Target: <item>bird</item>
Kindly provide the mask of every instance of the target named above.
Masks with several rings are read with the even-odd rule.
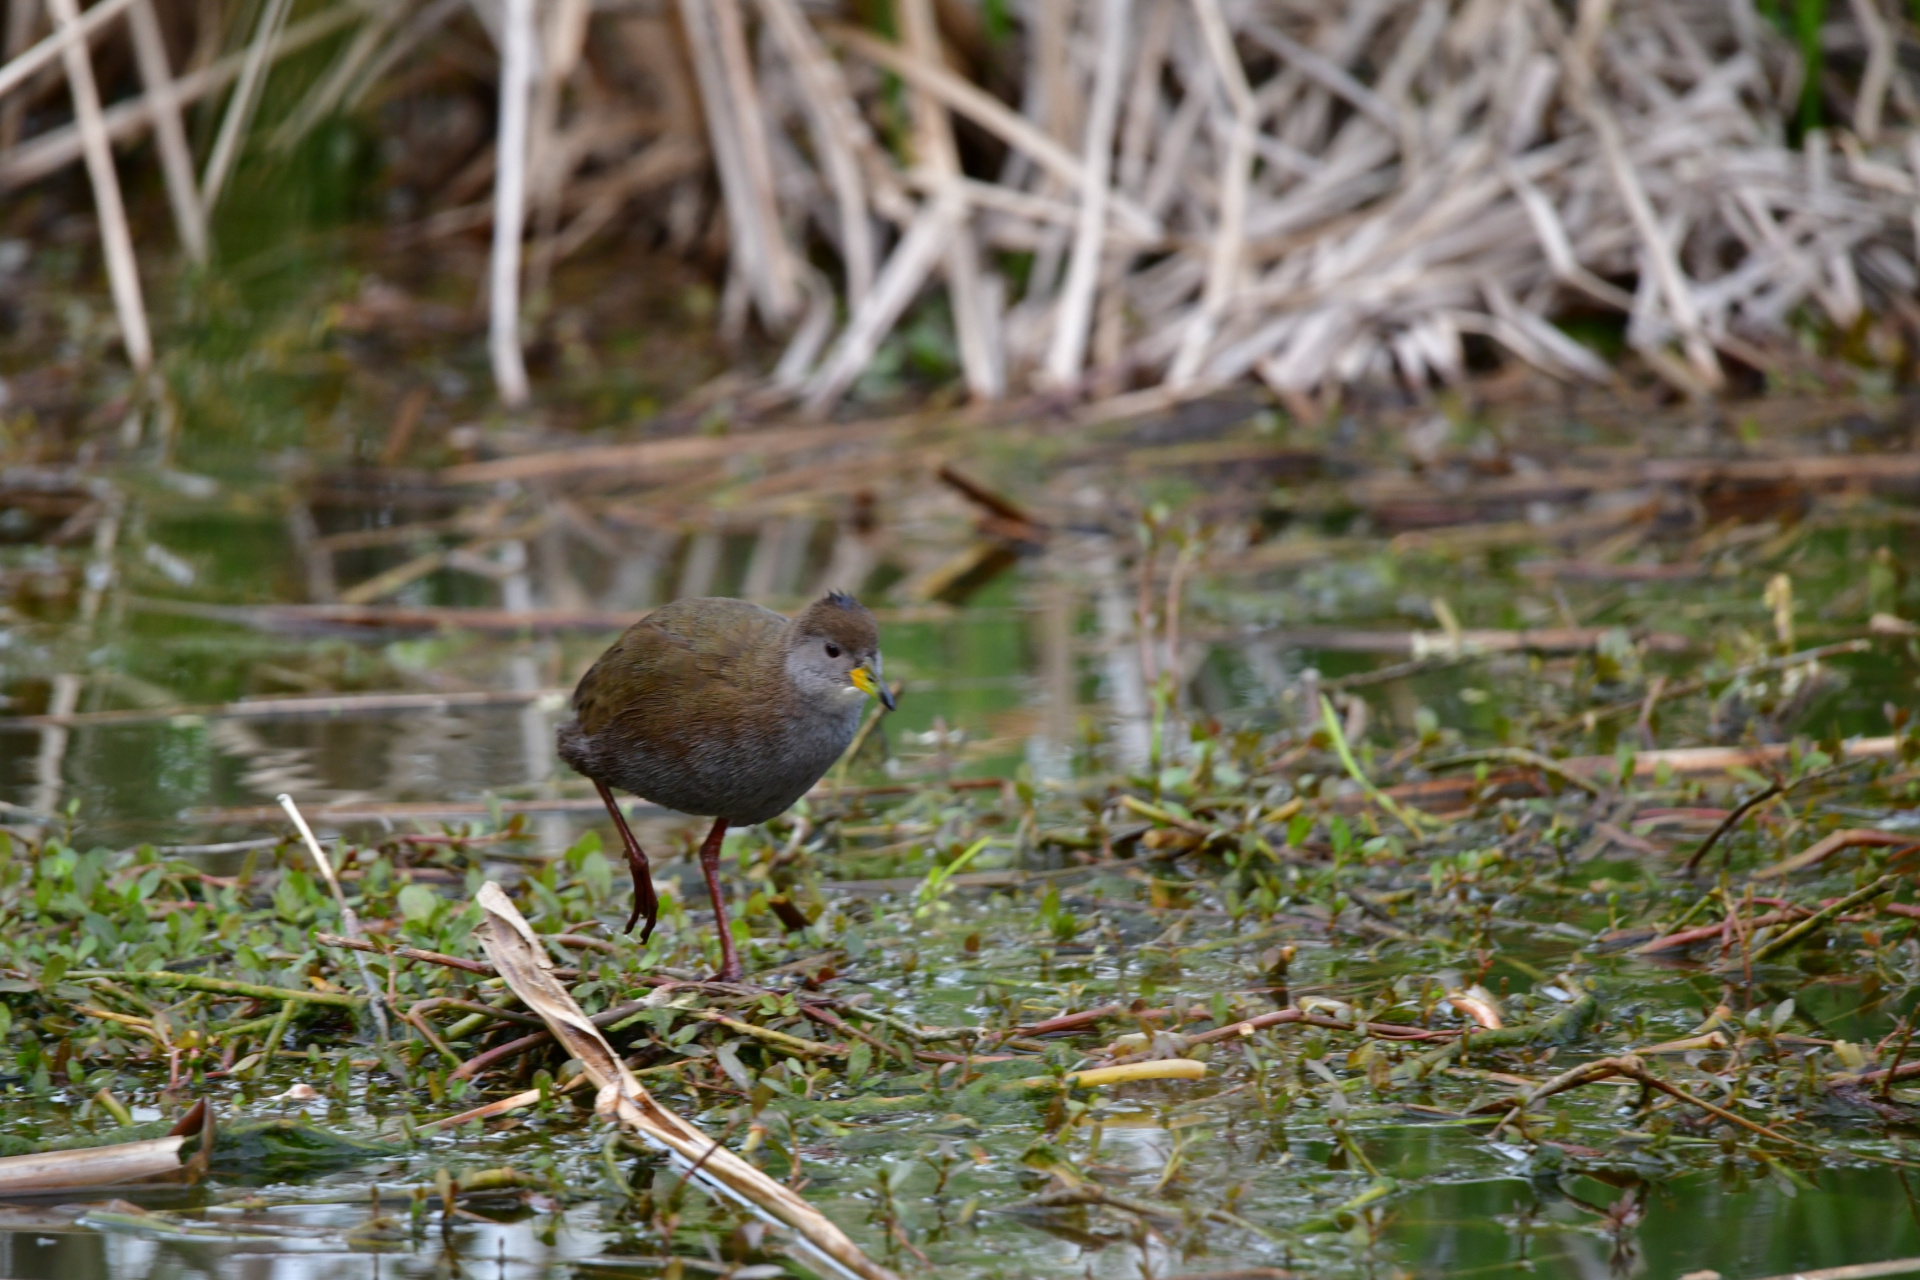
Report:
[[[658,904],[648,861],[613,796],[615,787],[678,812],[714,819],[700,850],[701,867],[713,905],[723,960],[716,981],[739,983],[744,976],[730,930],[719,873],[720,848],[727,828],[764,822],[789,809],[840,758],[856,734],[868,697],[877,697],[888,712],[896,707],[895,695],[884,681],[877,623],[869,611],[845,591],[832,591],[790,618],[751,602],[721,597],[685,598],[660,606],[634,624],[583,674],[572,696],[572,715],[557,728],[558,755],[594,783],[621,837],[636,895],[626,932],[644,915],[643,944],[657,924]]]

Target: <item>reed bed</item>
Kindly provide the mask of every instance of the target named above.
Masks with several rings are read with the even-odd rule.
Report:
[[[1878,0],[1817,7],[1662,0],[1350,0],[1060,0],[1012,5],[904,0],[875,5],[766,0],[533,0],[233,6],[51,0],[51,31],[31,0],[14,0],[0,89],[0,184],[19,187],[85,159],[129,358],[149,361],[138,275],[108,149],[153,133],[180,240],[191,258],[205,255],[206,216],[248,147],[286,149],[327,118],[494,75],[493,135],[445,180],[419,230],[431,236],[492,233],[490,354],[500,396],[515,405],[532,394],[521,352],[556,263],[639,221],[677,247],[724,246],[723,331],[758,329],[785,345],[765,373],[759,403],[825,414],[841,402],[915,308],[944,310],[968,393],[985,401],[1022,393],[1160,401],[1256,380],[1303,414],[1354,382],[1454,383],[1483,352],[1501,351],[1566,380],[1610,381],[1618,366],[1563,326],[1600,321],[1655,375],[1686,395],[1708,396],[1742,373],[1778,372],[1796,325],[1917,327],[1920,90],[1911,17]],[[276,62],[321,45],[327,62],[276,119],[259,115]],[[197,176],[179,115],[225,99]],[[96,62],[128,83],[110,106],[91,87]],[[74,118],[18,106],[46,102],[65,80]]]

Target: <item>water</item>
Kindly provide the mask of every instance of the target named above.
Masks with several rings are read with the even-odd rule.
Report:
[[[1605,1275],[1628,1271],[1666,1277],[1710,1267],[1731,1275],[1807,1269],[1838,1256],[1893,1258],[1912,1256],[1920,1246],[1913,1205],[1885,1178],[1835,1172],[1815,1191],[1790,1195],[1768,1186],[1732,1198],[1711,1179],[1690,1178],[1653,1196],[1630,1243],[1623,1248],[1567,1197],[1541,1198],[1527,1180],[1498,1177],[1448,1182],[1407,1199],[1379,1243],[1356,1243],[1356,1254],[1419,1276]],[[89,1222],[77,1208],[12,1208],[1,1221],[0,1263],[15,1280],[68,1280],[94,1276],[376,1279],[446,1275],[452,1267],[491,1280],[545,1280],[549,1277],[656,1274],[655,1267],[602,1251],[617,1235],[599,1230],[592,1214],[508,1213],[496,1221],[463,1221],[443,1236],[433,1231],[430,1245],[349,1243],[372,1215],[366,1204],[341,1204],[250,1214],[212,1213],[207,1221],[233,1233],[224,1241],[212,1229],[200,1238],[105,1218]],[[1084,1243],[1040,1236],[1022,1251],[1027,1275],[1050,1271],[1118,1277],[1138,1275],[1143,1262],[1177,1274],[1182,1264],[1163,1250],[1116,1242],[1094,1250]],[[1590,1204],[1606,1205],[1621,1194],[1614,1188],[1580,1179],[1572,1193]]]
[[[62,672],[79,676],[78,711],[194,709],[241,699],[375,691],[551,691],[533,705],[441,710],[359,708],[275,719],[191,716],[74,728],[64,743],[57,788],[36,775],[46,739],[38,729],[0,727],[6,799],[28,807],[76,803],[81,836],[116,843],[199,844],[258,835],[258,824],[221,821],[223,811],[255,809],[288,789],[308,803],[458,802],[591,795],[551,754],[551,732],[566,690],[613,633],[591,628],[541,638],[307,625],[290,635],[163,612],[155,596],[254,603],[300,599],[302,566],[280,520],[263,517],[251,492],[239,485],[207,502],[153,494],[141,500],[144,539],[118,556],[121,579],[93,628],[22,616],[0,651],[0,678],[16,712],[43,712]],[[1085,571],[1113,546],[1100,538],[1003,575],[961,608],[881,606],[888,673],[909,691],[885,730],[894,755],[961,775],[1070,771],[1091,738],[1138,757],[1144,700],[1133,650],[1130,585]],[[1552,587],[1473,565],[1426,564],[1417,583],[1393,563],[1365,554],[1282,577],[1201,579],[1189,626],[1187,698],[1203,713],[1272,725],[1308,667],[1333,680],[1379,668],[1379,656],[1320,649],[1287,638],[1303,627],[1434,628],[1429,600],[1446,599],[1474,625],[1528,627],[1556,595],[1587,613],[1597,600],[1608,624],[1711,635],[1763,612],[1740,578],[1702,593],[1696,584]],[[1565,696],[1565,679],[1510,658],[1415,674],[1383,685],[1371,703],[1384,736],[1412,731],[1423,707],[1444,727],[1484,735]],[[1885,649],[1830,658],[1825,681],[1800,698],[1799,724],[1820,733],[1884,732],[1883,707],[1911,696],[1910,666]],[[1912,547],[1911,525],[1809,534],[1798,549],[1804,614],[1858,585],[1845,570],[1869,546]],[[496,607],[511,588],[442,569],[411,583],[395,600],[404,607]],[[579,599],[599,610],[642,609],[650,596],[616,580],[591,596],[577,581],[560,591],[529,570],[534,600]],[[778,530],[736,534],[704,588],[728,595],[748,586],[758,545]],[[800,602],[791,588],[831,568],[834,529],[818,521],[776,604]],[[364,581],[412,558],[416,546],[336,556],[342,582]],[[702,539],[669,538],[654,577],[667,595]],[[1628,655],[1626,678],[1693,671],[1698,656]],[[344,527],[392,527],[397,513],[378,506],[339,514]],[[1669,708],[1675,732],[1710,729],[1697,704]],[[1595,747],[1611,750],[1618,721],[1602,723]],[[17,546],[16,565],[45,558],[39,547]],[[876,781],[877,749],[854,772]],[[155,565],[180,566],[172,582]]]

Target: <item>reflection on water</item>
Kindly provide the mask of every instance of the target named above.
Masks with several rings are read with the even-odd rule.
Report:
[[[363,690],[500,690],[527,694],[519,706],[384,709],[348,705],[331,715],[234,718],[193,714],[48,728],[0,727],[0,797],[41,814],[74,804],[81,842],[195,844],[258,833],[258,821],[221,819],[224,811],[256,809],[284,790],[311,806],[396,802],[476,802],[491,797],[536,801],[592,795],[555,757],[552,730],[572,681],[615,633],[603,627],[530,640],[507,635],[306,628],[280,635],[157,611],[136,598],[90,625],[79,615],[63,626],[35,630],[45,643],[0,647],[0,671],[16,710],[59,714],[192,708],[251,698]],[[948,617],[886,619],[888,675],[907,683],[908,696],[871,755],[922,758],[941,771],[1011,768],[1027,757],[1058,773],[1070,765],[1085,658],[1072,652],[1077,612],[1070,597],[1046,593],[1047,628],[1033,626],[1032,592],[1017,576],[992,585],[975,606]],[[566,571],[546,576],[528,565],[525,545],[490,562],[499,574],[476,601],[471,583],[445,571],[422,578],[400,597],[408,605],[477,604],[516,612],[580,609],[644,611],[662,580],[686,592],[742,593],[791,607],[804,581],[872,575],[875,557],[862,539],[814,539],[812,522],[775,521],[758,539],[724,538],[708,530],[686,536],[675,576],[660,565],[658,530],[643,540],[654,552],[618,562],[591,588]],[[180,554],[221,567],[207,573],[229,598],[253,599],[299,585],[297,546],[282,544],[279,558],[261,556],[254,521],[200,516],[171,534]],[[546,845],[566,840],[568,821],[547,815]],[[78,663],[72,649],[84,642],[95,647]],[[357,572],[378,575],[378,560]]]
[[[859,584],[882,613],[888,675],[906,682],[902,707],[852,773],[869,775],[887,758],[899,776],[1017,770],[1044,781],[1092,768],[1140,769],[1153,753],[1152,705],[1162,673],[1172,673],[1172,712],[1269,722],[1313,713],[1302,672],[1352,678],[1382,664],[1381,653],[1288,639],[1289,627],[1358,623],[1388,637],[1433,624],[1433,601],[1476,623],[1525,626],[1570,610],[1670,630],[1750,612],[1750,582],[1543,586],[1474,564],[1424,567],[1417,583],[1393,560],[1370,554],[1307,561],[1298,570],[1188,583],[1185,632],[1170,654],[1160,633],[1142,639],[1135,549],[1110,533],[1060,531],[1045,557],[1021,563],[954,609],[913,603],[953,534],[909,521],[878,534],[863,507],[832,520],[768,517],[744,531],[722,525],[670,529],[548,504],[536,536],[474,539],[485,551],[444,545],[440,506],[414,509],[350,491],[301,540],[240,498],[143,497],[139,527],[150,555],[133,556],[118,523],[102,521],[71,608],[0,630],[0,685],[15,712],[155,712],[257,698],[386,692],[521,695],[516,705],[391,709],[347,705],[331,715],[233,718],[196,716],[30,729],[0,724],[0,799],[42,814],[74,803],[81,842],[196,844],[259,834],[253,811],[285,790],[309,805],[452,801],[470,815],[489,797],[550,804],[542,826],[548,848],[592,815],[591,792],[554,758],[551,733],[571,683],[615,633],[592,625],[532,635],[328,625],[318,620],[182,616],[177,597],[258,604],[306,600],[316,585],[337,597],[374,582],[400,609],[474,605],[515,617],[639,611],[672,595],[739,592],[790,609],[829,585]],[[1517,706],[1538,706],[1595,677],[1512,654],[1386,681],[1355,711],[1387,739],[1437,725],[1496,735]],[[1908,698],[1902,663],[1882,653],[1837,658],[1793,703],[1802,721],[1845,733],[1885,731],[1881,706]],[[1849,542],[1809,539],[1795,577],[1809,613],[1828,598],[1854,606]],[[1661,712],[1669,738],[1712,725],[1724,739],[1748,708],[1669,704]],[[586,536],[555,543],[556,510]],[[1594,746],[1607,749],[1620,724],[1606,721]],[[333,545],[314,570],[314,539]],[[1636,677],[1643,660],[1630,652],[1620,659]]]
[[[1567,1178],[1565,1184],[1509,1176],[1436,1183],[1399,1200],[1383,1222],[1357,1224],[1344,1241],[1354,1267],[1428,1278],[1620,1280],[1714,1270],[1728,1276],[1776,1275],[1827,1264],[1834,1258],[1891,1259],[1920,1255],[1920,1217],[1896,1180],[1870,1170],[1824,1170],[1811,1186],[1763,1185],[1732,1198],[1712,1175],[1687,1176],[1652,1188],[1608,1186],[1588,1178]],[[620,1233],[608,1230],[592,1202],[557,1213],[517,1211],[495,1220],[468,1211],[443,1234],[436,1211],[414,1232],[405,1205],[388,1201],[378,1222],[366,1202],[256,1210],[211,1210],[188,1232],[167,1221],[143,1227],[111,1208],[0,1206],[0,1273],[12,1280],[341,1280],[463,1275],[491,1280],[554,1280],[575,1275],[658,1275],[664,1259],[621,1255]],[[1212,1269],[1198,1258],[1185,1259],[1170,1234],[1153,1232],[1134,1239],[1098,1238],[1052,1229],[1029,1237],[1005,1276],[1056,1274],[1122,1280]],[[1103,1161],[1144,1171],[1160,1168],[1173,1139],[1165,1130],[1111,1118],[1102,1143]],[[1419,1150],[1421,1160],[1473,1159],[1471,1139],[1381,1143],[1385,1152]],[[1643,1215],[1625,1231],[1612,1230],[1604,1211],[1644,1194]],[[725,1267],[694,1257],[683,1261],[683,1275],[722,1274]],[[1260,1168],[1241,1169],[1249,1201],[1262,1200]],[[290,1197],[320,1194],[312,1185],[279,1189]],[[1272,1264],[1285,1262],[1282,1241]]]

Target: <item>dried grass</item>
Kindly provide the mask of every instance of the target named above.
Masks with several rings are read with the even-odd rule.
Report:
[[[1570,16],[1546,0],[1348,0],[1035,0],[998,41],[972,6],[895,0],[896,42],[851,22],[838,4],[777,0],[673,0],[595,7],[582,0],[540,0],[532,22],[527,163],[498,164],[499,199],[441,210],[428,227],[451,234],[498,219],[494,358],[504,398],[522,399],[516,335],[557,262],[632,219],[654,220],[680,248],[704,235],[709,175],[717,180],[730,271],[720,322],[735,335],[752,319],[788,343],[760,402],[828,411],[866,370],[903,316],[929,293],[944,293],[966,386],[980,400],[1028,389],[1084,396],[1137,390],[1187,396],[1254,378],[1308,413],[1344,383],[1395,378],[1418,390],[1460,378],[1475,334],[1559,378],[1605,381],[1612,367],[1555,324],[1573,313],[1615,315],[1644,364],[1681,391],[1707,396],[1724,384],[1726,360],[1765,368],[1802,307],[1843,329],[1888,308],[1911,318],[1920,269],[1920,85],[1899,55],[1916,30],[1887,0],[1833,6],[1813,82],[1796,45],[1741,0],[1580,0]],[[147,93],[105,111],[106,132],[122,143],[156,120],[182,238],[195,253],[196,206],[217,196],[270,61],[350,23],[358,30],[276,136],[281,146],[429,54],[453,21],[495,26],[520,8],[437,3],[326,9],[280,28],[287,5],[266,3],[243,50],[174,79],[143,39]],[[238,78],[200,196],[179,175],[177,112]],[[80,131],[56,129],[0,153],[0,184],[29,181],[81,156]],[[0,91],[27,92],[62,50],[53,39],[0,68]],[[1810,82],[1834,126],[1791,141]],[[519,91],[501,95],[506,126],[522,119]]]

